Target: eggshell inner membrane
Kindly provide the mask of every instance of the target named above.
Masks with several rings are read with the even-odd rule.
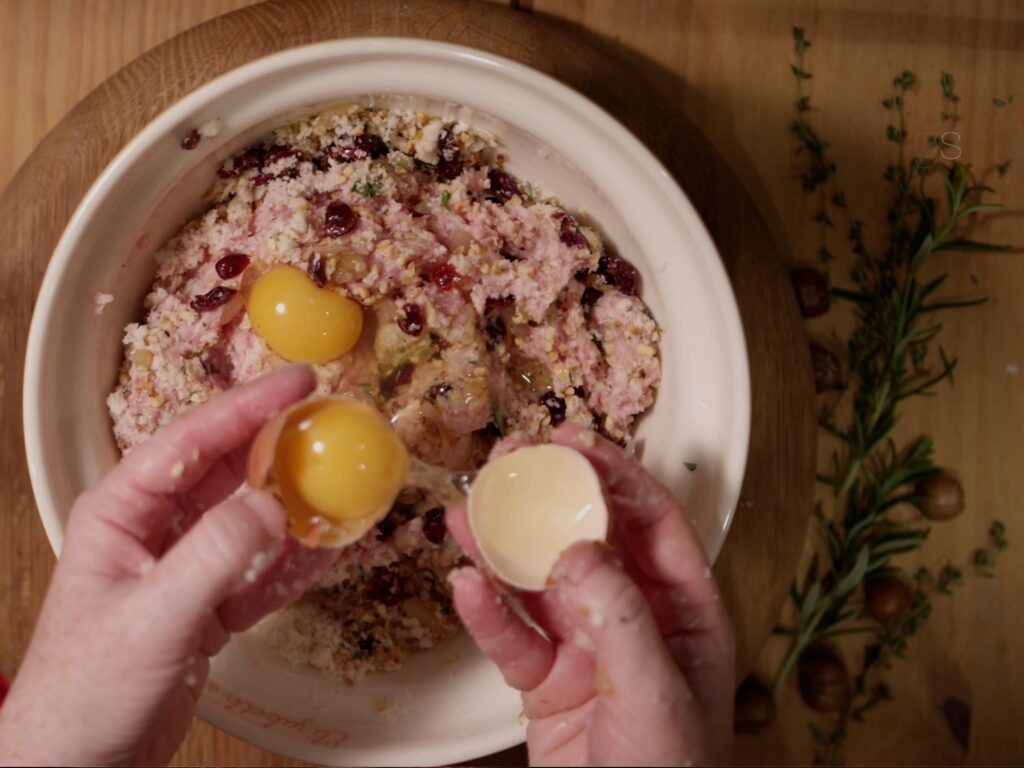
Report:
[[[487,464],[481,469],[471,489],[468,506],[470,528],[483,557],[498,577],[515,587],[535,591],[543,590],[551,570],[561,553],[573,543],[586,540],[604,541],[608,531],[608,510],[598,476],[586,458],[571,448],[555,445],[541,445],[522,448]]]

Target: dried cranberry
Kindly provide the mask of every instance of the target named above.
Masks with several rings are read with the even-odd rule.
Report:
[[[398,526],[403,524],[413,517],[414,509],[397,501],[385,518],[376,526],[376,538],[380,541],[384,541],[391,537]]]
[[[232,169],[218,169],[218,175],[222,178],[227,178],[237,176],[247,170],[260,167],[263,165],[266,154],[266,149],[260,145],[246,149],[232,159]]]
[[[518,185],[513,177],[503,171],[496,169],[491,169],[488,174],[489,186],[489,192],[487,198],[503,204],[515,197],[521,194]]]
[[[406,362],[391,370],[384,378],[381,383],[381,390],[387,396],[394,394],[398,387],[406,385],[411,382],[415,369],[415,364],[411,362]]]
[[[310,256],[307,269],[309,275],[314,282],[321,288],[325,286],[327,282],[326,265],[327,260],[324,255],[315,253]]]
[[[302,156],[301,150],[295,147],[289,147],[276,145],[271,147],[267,150],[263,165],[269,165],[284,158],[294,156]]]
[[[587,311],[592,308],[604,293],[597,289],[589,286],[585,288],[581,297],[581,303]]]
[[[373,653],[376,645],[376,639],[371,635],[358,638],[356,645],[360,651],[368,655]]]
[[[550,390],[540,397],[540,404],[545,406],[548,410],[550,415],[550,421],[552,426],[557,426],[565,420],[566,412],[566,401]]]
[[[210,311],[224,305],[238,292],[234,289],[223,286],[219,286],[214,288],[205,294],[195,296],[189,305],[196,311],[201,313]]]
[[[515,297],[511,295],[505,295],[498,297],[489,297],[486,301],[486,306],[489,308],[495,308],[508,307],[513,305],[515,301]]]
[[[187,150],[193,150],[198,146],[202,138],[201,135],[197,129],[193,128],[185,137],[183,137],[180,143],[181,148]]]
[[[448,392],[452,391],[453,387],[449,382],[443,382],[431,386],[427,391],[425,395],[426,399],[434,403],[438,397],[445,396]]]
[[[395,606],[402,600],[402,590],[396,573],[385,567],[374,567],[371,572],[368,588],[368,597],[387,606]]]
[[[588,242],[579,229],[577,224],[573,218],[564,214],[560,219],[559,232],[559,239],[565,244],[571,247],[588,247]]]
[[[825,314],[829,310],[831,294],[827,278],[821,271],[808,267],[795,269],[789,274],[797,296],[802,316],[809,318]]]
[[[397,323],[400,329],[405,333],[414,337],[420,335],[425,325],[425,320],[422,308],[418,305],[414,304],[410,304],[405,307],[402,315],[398,318]]]
[[[619,256],[605,254],[599,259],[598,272],[604,276],[611,285],[626,295],[636,295],[638,292],[640,276],[635,267],[627,261]]]
[[[347,163],[368,158],[377,159],[387,153],[387,147],[380,137],[375,135],[365,133],[351,138],[351,143],[339,146],[333,146],[328,149],[328,154],[339,163]]]
[[[332,237],[339,237],[351,231],[356,225],[358,221],[358,217],[347,203],[336,201],[328,204],[325,214],[325,228],[328,235]]]
[[[353,143],[354,148],[359,152],[363,153],[373,159],[381,157],[387,153],[388,149],[386,145],[380,137],[372,134],[365,133],[354,138]]]
[[[451,181],[460,175],[463,169],[460,146],[458,141],[450,129],[444,129],[440,135],[438,145],[440,160],[433,168],[434,173],[439,181]]]
[[[444,517],[444,510],[441,506],[429,510],[425,513],[423,521],[423,532],[428,541],[436,545],[443,544],[447,532]]]
[[[503,435],[499,427],[492,421],[483,427],[474,431],[474,434],[479,436],[485,440],[490,446],[503,436]]]
[[[375,535],[378,541],[385,541],[392,537],[398,523],[390,514],[377,524]]]
[[[489,319],[485,326],[484,330],[488,338],[485,345],[488,350],[493,350],[498,342],[504,340],[507,331],[505,322],[502,317],[499,316]]]
[[[841,367],[837,356],[827,349],[813,342],[810,347],[815,390],[819,393],[831,390],[838,389],[841,385]]]
[[[461,276],[457,270],[451,264],[445,263],[433,266],[428,273],[428,279],[442,290],[450,290],[456,286]]]
[[[223,279],[230,279],[235,277],[242,273],[248,266],[250,262],[250,258],[247,254],[238,252],[232,252],[227,254],[216,262],[215,269],[218,275]]]
[[[296,178],[299,174],[299,170],[293,167],[285,170],[277,174],[267,173],[261,173],[252,178],[253,186],[262,186],[276,179],[291,179]]]

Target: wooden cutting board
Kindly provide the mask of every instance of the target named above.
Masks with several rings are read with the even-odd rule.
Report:
[[[108,160],[156,114],[201,84],[244,63],[289,47],[335,38],[380,35],[424,37],[478,47],[518,60],[573,86],[617,117],[660,157],[696,205],[719,248],[736,292],[747,337],[752,375],[753,418],[749,462],[742,498],[732,529],[715,569],[737,628],[739,679],[750,669],[777,616],[802,547],[812,501],[815,447],[814,404],[807,342],[776,241],[732,171],[682,112],[678,95],[685,86],[678,77],[609,40],[564,23],[470,0],[274,0],[217,18],[177,36],[135,60],[93,91],[46,136],[0,197],[0,240],[6,247],[0,262],[0,338],[8,355],[0,373],[0,405],[8,437],[0,446],[0,472],[6,481],[6,513],[0,525],[0,547],[15,569],[37,564],[30,595],[17,601],[23,607],[37,607],[46,587],[38,562],[47,562],[48,546],[37,523],[20,438],[21,369],[32,304],[51,252],[73,209]],[[197,724],[176,759],[179,763],[279,764],[281,759],[234,740],[204,724]],[[29,633],[21,630],[19,647],[3,651],[21,656]],[[496,757],[494,762],[523,760],[521,752]],[[3,658],[8,671],[16,660]]]

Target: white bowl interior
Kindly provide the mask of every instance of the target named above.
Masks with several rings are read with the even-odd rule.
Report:
[[[32,482],[48,537],[59,552],[70,503],[118,459],[104,402],[117,377],[123,325],[142,316],[141,301],[155,275],[155,249],[195,212],[220,160],[295,114],[317,105],[367,94],[404,94],[377,98],[465,119],[498,134],[510,157],[510,169],[594,221],[615,249],[638,266],[644,279],[644,296],[663,328],[663,384],[654,408],[640,425],[645,464],[685,502],[710,556],[717,556],[737,500],[745,463],[750,409],[746,354],[736,306],[718,255],[693,209],[663,168],[624,128],[578,94],[521,65],[470,49],[421,41],[378,38],[326,43],[281,53],[238,69],[199,89],[156,119],[115,159],[86,196],[56,250],[39,297],[30,335],[25,392],[25,431]],[[283,666],[253,634],[237,637],[215,661],[210,684],[200,703],[202,715],[218,726],[271,750],[324,764],[434,764],[473,758],[515,744],[524,737],[518,697],[464,636],[416,658],[399,673],[372,676],[353,688]],[[221,133],[188,153],[177,144],[188,129],[213,118],[223,121]],[[116,298],[97,318],[92,311],[95,293],[112,293]]]

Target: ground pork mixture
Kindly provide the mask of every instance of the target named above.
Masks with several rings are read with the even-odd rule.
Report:
[[[363,334],[353,351],[316,368],[319,393],[352,393],[373,402],[392,422],[413,455],[453,469],[477,468],[502,436],[518,442],[545,442],[552,427],[566,420],[588,426],[627,444],[635,419],[652,404],[660,377],[658,324],[639,297],[639,275],[630,263],[607,249],[596,232],[528,183],[508,174],[495,137],[464,124],[415,112],[345,105],[278,129],[270,141],[244,150],[221,165],[204,213],[185,225],[158,253],[158,276],[144,303],[145,319],[124,329],[124,365],[108,403],[118,445],[126,453],[181,411],[283,364],[254,331],[245,312],[245,294],[258,274],[277,263],[300,267],[316,282],[361,303],[365,317]],[[444,528],[443,511],[434,500],[408,488],[382,523],[345,551],[333,571],[299,601],[266,620],[261,629],[286,659],[353,680],[365,671],[393,669],[413,651],[431,647],[458,629],[444,576],[462,557]]]

